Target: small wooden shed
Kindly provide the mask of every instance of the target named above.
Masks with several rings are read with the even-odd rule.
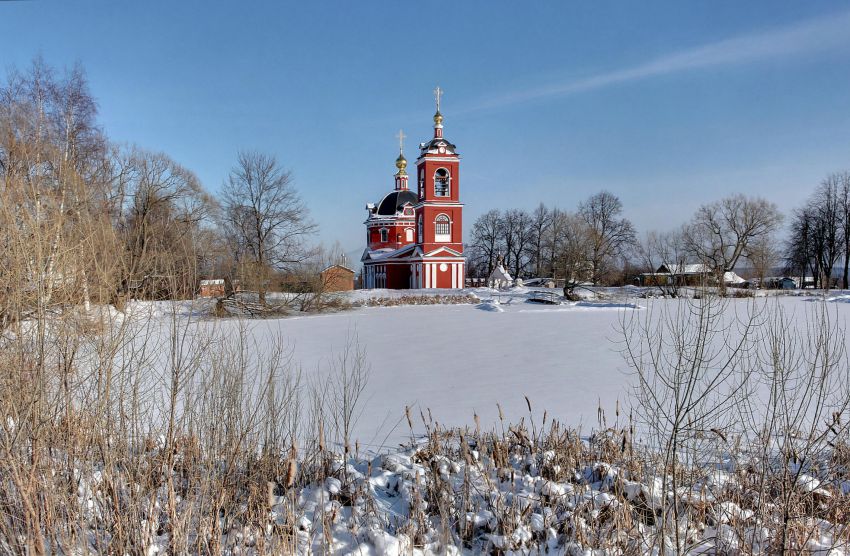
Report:
[[[225,279],[206,279],[200,281],[200,289],[199,296],[205,298],[220,297],[225,295]]]
[[[354,289],[354,281],[355,271],[345,266],[337,264],[328,267],[321,271],[320,275],[323,289],[325,291],[350,291]]]

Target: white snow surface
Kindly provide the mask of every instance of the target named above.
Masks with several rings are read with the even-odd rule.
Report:
[[[482,428],[498,428],[500,403],[507,424],[528,416],[527,397],[538,425],[544,412],[571,427],[596,428],[600,406],[611,424],[618,401],[623,415],[627,415],[632,378],[621,354],[621,325],[631,316],[655,318],[657,309],[683,302],[675,299],[636,299],[636,289],[581,293],[585,300],[551,305],[528,303],[528,288],[514,288],[506,292],[483,289],[462,291],[396,292],[386,296],[401,299],[408,295],[474,295],[481,303],[366,307],[336,313],[257,320],[207,318],[210,303],[131,303],[126,315],[141,340],[157,334],[161,341],[171,325],[181,323],[200,334],[215,330],[222,337],[235,336],[242,326],[248,330],[254,350],[270,349],[276,337],[282,336],[292,349],[292,358],[307,376],[325,373],[352,337],[364,352],[371,370],[362,411],[353,434],[362,447],[359,460],[334,461],[334,476],[302,488],[295,499],[300,553],[317,553],[321,547],[320,527],[333,528],[333,552],[355,554],[455,554],[499,550],[523,555],[547,547],[549,553],[604,554],[571,542],[560,544],[557,523],[584,524],[584,515],[600,516],[602,511],[616,509],[624,500],[646,500],[651,508],[659,506],[664,495],[661,479],[649,477],[645,484],[628,479],[628,471],[604,462],[581,468],[569,480],[545,478],[540,469],[554,458],[553,452],[510,456],[510,474],[501,475],[478,445],[470,446],[470,458],[429,455],[424,444],[399,450],[395,445],[409,439],[404,406],[412,406],[414,418],[429,411],[443,426],[472,426],[474,414],[479,414]],[[432,542],[414,550],[409,536],[385,525],[408,515],[415,492],[427,473],[438,474],[458,494],[468,477],[478,506],[486,498],[490,505],[466,514],[476,541],[468,551]],[[693,489],[710,502],[714,524],[703,531],[700,542],[690,553],[715,553],[718,543],[734,548],[739,540],[734,526],[751,521],[752,511],[724,498],[724,492],[738,489],[736,476],[718,467]],[[810,299],[830,302],[828,308],[843,326],[850,309],[848,292],[835,292],[827,297],[779,297],[756,302],[777,304],[804,327]],[[499,530],[490,507],[498,500],[529,507],[528,520],[507,531]],[[77,477],[79,503],[96,519],[101,472]],[[808,549],[817,554],[845,554],[844,548],[833,548],[834,526],[824,521],[821,538],[809,540]],[[819,478],[804,472],[797,481],[800,490],[830,496]],[[288,497],[272,496],[270,518],[276,522],[291,510]],[[730,319],[752,300],[732,299],[727,308]],[[165,540],[148,547],[149,554],[165,553]],[[373,520],[362,493],[367,493],[380,520]],[[381,296],[381,291],[350,294],[360,300]],[[381,456],[363,460],[364,452]],[[348,508],[339,500],[354,500]],[[553,515],[553,506],[564,511]]]
[[[378,454],[410,438],[404,407],[411,406],[416,432],[423,432],[419,411],[430,415],[443,426],[472,426],[474,413],[480,417],[482,428],[489,429],[498,423],[500,404],[507,423],[529,416],[525,396],[530,401],[535,419],[539,422],[545,409],[549,417],[588,431],[597,426],[600,407],[611,424],[618,404],[623,418],[627,414],[633,378],[620,352],[622,345],[621,321],[628,316],[643,316],[649,306],[682,302],[674,299],[635,299],[630,288],[600,299],[551,305],[527,303],[528,288],[515,288],[506,293],[484,288],[460,291],[432,290],[427,295],[473,294],[482,301],[478,304],[365,307],[334,313],[261,320],[216,319],[198,318],[197,308],[182,313],[194,315],[194,327],[235,334],[240,326],[246,326],[260,350],[280,334],[292,351],[292,360],[300,365],[305,376],[325,373],[352,337],[364,352],[370,371],[362,409],[353,433],[363,449]],[[807,309],[806,297],[785,297],[762,301],[779,303],[787,312],[802,315]],[[385,296],[400,298],[423,293],[373,290],[352,292],[351,297],[356,300]],[[149,308],[154,319],[170,320],[169,311],[153,304],[139,304],[134,309]],[[845,302],[830,304],[843,324],[850,307]],[[750,300],[730,300],[732,310],[744,309]],[[838,291],[828,300],[840,300]]]
[[[577,302],[554,306],[526,303],[524,291],[488,295],[476,290],[486,302],[479,305],[444,305],[369,307],[331,314],[247,321],[248,328],[261,346],[280,333],[293,351],[293,361],[299,362],[305,374],[323,372],[351,337],[356,339],[370,367],[365,407],[354,432],[362,447],[376,451],[409,438],[409,430],[403,413],[408,405],[420,426],[419,411],[430,412],[441,425],[471,425],[474,413],[479,415],[483,429],[498,422],[497,403],[501,405],[507,422],[515,422],[529,413],[524,396],[528,397],[538,420],[544,411],[575,426],[596,421],[599,402],[613,416],[617,399],[622,404],[626,398],[627,367],[617,351],[618,320],[623,311],[641,311],[641,305],[631,302]],[[196,326],[237,328],[238,320],[202,320]]]

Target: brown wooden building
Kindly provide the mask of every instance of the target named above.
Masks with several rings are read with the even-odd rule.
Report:
[[[342,265],[332,265],[324,269],[320,274],[323,291],[350,291],[354,289],[354,281],[355,271]]]
[[[208,298],[215,297],[220,297],[225,295],[225,279],[206,279],[200,281],[200,291],[199,293],[200,297]]]

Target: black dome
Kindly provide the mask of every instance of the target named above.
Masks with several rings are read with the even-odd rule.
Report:
[[[377,215],[388,216],[395,215],[405,203],[415,204],[418,200],[417,195],[409,190],[401,190],[389,193],[380,203],[377,210]]]

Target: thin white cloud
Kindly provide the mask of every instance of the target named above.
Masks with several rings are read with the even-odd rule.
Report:
[[[594,90],[617,84],[703,68],[750,63],[779,57],[830,50],[838,47],[850,45],[850,12],[843,12],[825,17],[807,20],[799,24],[736,37],[659,57],[638,65],[574,80],[521,91],[516,91],[486,99],[467,111],[496,108],[540,99],[560,97]]]

